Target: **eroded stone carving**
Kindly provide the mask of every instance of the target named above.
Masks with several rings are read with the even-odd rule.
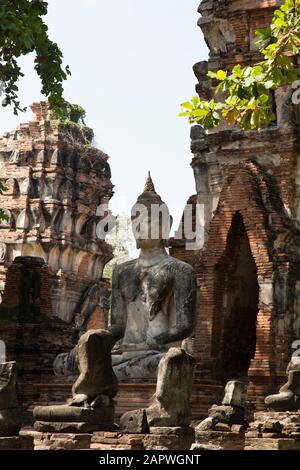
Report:
[[[21,425],[21,411],[18,402],[16,392],[16,363],[13,362],[0,363],[0,437],[13,436],[18,435]]]
[[[3,263],[5,261],[6,253],[6,247],[5,243],[0,243],[0,263]]]
[[[182,427],[189,426],[191,419],[190,399],[193,380],[194,362],[194,358],[181,348],[171,348],[161,360],[158,367],[158,375],[156,392],[149,407],[146,411],[147,415],[148,423],[150,427]]]
[[[151,205],[157,205],[167,211],[167,207],[155,190],[151,177],[149,176],[143,193],[139,196],[137,203],[146,207],[148,216],[142,221],[143,228],[148,235],[143,239],[137,239],[137,244],[141,251],[139,258],[122,264],[116,267],[113,273],[111,323],[110,329],[116,340],[122,339],[121,343],[113,352],[113,363],[115,372],[120,380],[150,378],[154,378],[158,364],[163,355],[171,346],[180,345],[181,341],[189,336],[193,329],[196,300],[196,280],[194,272],[191,266],[168,255],[165,248],[162,223],[153,219]],[[159,239],[152,239],[150,230],[154,223],[161,227]]]
[[[89,432],[105,430],[112,430],[114,425],[114,403],[113,399],[117,392],[118,388],[118,382],[112,368],[111,357],[111,350],[114,344],[113,336],[108,331],[102,330],[91,330],[82,335],[77,346],[73,352],[74,358],[76,360],[80,373],[78,378],[72,388],[72,398],[64,405],[41,407],[34,408],[35,429],[39,431],[50,432]]]
[[[271,395],[265,398],[265,402],[268,408],[273,411],[295,411],[300,410],[300,364],[297,360],[295,363],[292,359],[287,368],[287,373],[288,379],[287,383],[283,385],[280,389],[278,394]]]
[[[211,54],[215,54],[226,53],[229,44],[234,44],[236,39],[234,30],[231,23],[228,19],[218,17],[214,15],[214,7],[213,2],[209,1],[203,1],[200,5],[198,10],[202,17],[198,21],[198,25],[202,30],[205,37],[206,42],[210,50]]]
[[[141,223],[148,236],[144,239],[137,239],[138,246],[141,250],[139,258],[122,264],[116,267],[113,274],[112,289],[111,324],[108,329],[113,335],[116,341],[121,341],[114,349],[112,359],[115,372],[119,380],[156,378],[157,367],[160,360],[171,346],[180,346],[182,341],[191,335],[193,329],[196,304],[196,279],[194,271],[191,266],[172,257],[166,252],[165,245],[169,235],[169,228],[166,235],[165,228],[159,220],[154,220],[151,210],[152,205],[157,205],[167,211],[169,210],[156,192],[150,175],[143,192],[136,202],[146,208],[146,217]],[[74,359],[74,350],[69,353],[59,355],[54,364],[54,370],[56,374],[71,374],[77,371]],[[151,229],[153,223],[161,228],[159,238],[151,238]]]
[[[245,409],[247,394],[247,390],[246,383],[238,380],[232,380],[226,383],[224,393],[224,397],[220,406],[215,404],[208,410],[208,417],[199,423],[199,424],[196,428],[196,432],[211,431],[219,430],[230,431],[233,426],[238,425],[245,426]]]
[[[102,395],[112,398],[116,395],[118,387],[117,379],[113,371],[111,361],[111,350],[114,345],[114,341],[112,335],[108,332],[104,330],[91,330],[80,337],[77,349],[77,359],[80,375],[74,384],[72,389],[73,395],[70,405],[81,405],[85,404],[92,407],[97,407],[98,402],[100,402],[98,397]]]
[[[145,409],[139,409],[141,410],[130,411],[122,415],[120,422],[120,426],[122,431],[130,434],[149,434],[149,428],[146,411]]]
[[[189,427],[191,420],[190,398],[191,394],[193,380],[194,358],[181,348],[170,348],[169,350],[159,362],[156,392],[152,398],[149,407],[145,410],[136,410],[125,413],[121,418],[121,426],[124,431],[128,432],[141,433],[145,432],[149,429],[151,433],[155,433],[157,429],[178,428],[184,428]]]
[[[225,385],[224,397],[222,401],[222,405],[228,405],[232,406],[243,407],[245,406],[246,396],[247,388],[246,390],[245,382],[240,381],[236,380],[232,380],[227,382],[226,387]]]
[[[24,254],[24,245],[37,243],[41,245],[47,262],[53,273],[51,283],[51,299],[54,314],[66,322],[74,324],[75,317],[79,310],[78,304],[83,295],[102,275],[103,266],[112,258],[112,248],[93,231],[90,238],[79,235],[74,229],[77,219],[83,216],[92,219],[96,217],[97,208],[104,200],[108,203],[112,193],[111,175],[108,163],[108,156],[98,149],[85,145],[74,127],[59,122],[50,110],[47,102],[34,103],[31,107],[35,115],[30,124],[23,124],[14,132],[0,135],[0,178],[9,189],[1,199],[1,208],[12,215],[9,221],[0,221],[0,241],[6,244],[7,254],[5,261],[0,267],[2,283],[2,291],[6,278],[6,268],[18,252]],[[85,254],[84,266],[73,263],[78,251]],[[54,246],[59,252],[55,265],[51,264],[50,252]],[[81,165],[82,160],[93,162],[93,170]],[[67,269],[61,263],[69,246]],[[106,327],[101,317],[95,324],[96,329]],[[98,268],[96,273],[90,268],[98,262]],[[7,229],[12,230],[7,238]],[[104,311],[103,317],[108,313]]]

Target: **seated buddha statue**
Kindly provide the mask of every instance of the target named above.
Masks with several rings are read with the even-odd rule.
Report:
[[[111,316],[109,330],[113,335],[116,345],[112,352],[112,365],[117,378],[122,381],[146,380],[155,378],[159,361],[171,347],[181,346],[182,341],[188,338],[193,331],[196,306],[196,279],[194,271],[190,265],[170,256],[166,250],[172,221],[167,207],[155,190],[150,173],[143,192],[138,198],[132,210],[131,218],[135,236],[140,253],[138,258],[116,266],[113,272],[112,285]],[[70,353],[58,355],[54,362],[54,370],[57,375],[73,374],[76,370],[76,346]]]
[[[113,272],[112,287],[111,322],[109,329],[118,344],[113,351],[112,361],[115,373],[119,380],[146,379],[155,378],[158,364],[160,360],[170,347],[180,346],[182,341],[190,336],[193,330],[196,305],[196,279],[193,267],[169,255],[166,250],[172,221],[167,207],[155,190],[150,173],[143,192],[138,198],[131,215],[133,230],[140,253],[138,258],[116,266]]]

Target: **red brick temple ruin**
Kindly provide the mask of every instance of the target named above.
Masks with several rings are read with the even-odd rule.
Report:
[[[172,254],[192,263],[197,272],[200,286],[200,301],[194,340],[194,355],[198,359],[194,390],[194,409],[197,416],[205,414],[209,405],[215,402],[226,381],[235,376],[247,376],[249,381],[249,406],[257,410],[265,409],[264,398],[278,388],[285,380],[285,371],[292,353],[292,342],[299,338],[300,329],[299,316],[300,273],[299,256],[299,219],[300,215],[299,182],[299,130],[298,109],[291,102],[292,88],[283,88],[275,92],[274,99],[276,122],[259,132],[245,132],[236,127],[223,126],[206,134],[199,125],[191,129],[192,166],[197,187],[197,202],[205,206],[205,245],[196,256],[184,251],[184,243],[173,242]],[[194,71],[198,81],[196,88],[198,94],[205,99],[213,98],[214,84],[207,76],[207,70],[230,69],[236,64],[251,65],[262,59],[255,44],[254,31],[269,26],[274,9],[279,2],[254,0],[248,1],[226,1],[208,0],[201,3],[199,10],[201,16],[198,23],[203,32],[210,51],[209,61],[195,64]]]
[[[34,256],[42,258],[48,264],[52,278],[51,302],[54,315],[69,323],[104,325],[107,317],[108,301],[108,286],[102,279],[103,267],[112,257],[112,248],[96,236],[96,225],[100,218],[96,215],[97,207],[102,203],[107,202],[112,195],[112,187],[108,156],[91,146],[92,132],[90,128],[77,126],[73,123],[62,124],[49,113],[47,103],[33,103],[34,120],[27,124],[21,124],[15,131],[3,135],[0,140],[1,169],[0,176],[7,189],[0,199],[0,204],[8,216],[8,222],[2,222],[0,229],[1,256],[0,275],[2,292],[5,284],[7,268],[16,256]],[[99,296],[99,308],[95,306],[95,298]],[[89,298],[91,308],[85,309]]]

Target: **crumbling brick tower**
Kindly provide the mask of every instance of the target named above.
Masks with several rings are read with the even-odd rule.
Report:
[[[3,291],[6,278],[6,272],[16,256],[27,256],[43,258],[50,268],[52,278],[51,287],[52,313],[79,328],[84,328],[105,326],[108,305],[108,286],[102,279],[103,268],[112,256],[111,247],[102,240],[97,239],[96,226],[100,219],[96,214],[97,207],[102,203],[107,202],[113,194],[107,155],[91,146],[92,132],[89,128],[70,122],[62,124],[51,114],[45,101],[31,105],[35,118],[28,124],[22,124],[13,132],[7,133],[0,137],[0,178],[8,189],[0,198],[0,207],[4,209],[8,216],[8,222],[1,222],[0,233],[0,272],[1,290]]]
[[[192,163],[197,187],[197,202],[205,206],[205,245],[192,262],[198,272],[200,287],[200,303],[194,341],[194,351],[197,361],[194,396],[194,409],[197,416],[206,415],[208,406],[219,399],[224,383],[231,378],[249,378],[249,399],[255,409],[264,409],[264,396],[277,390],[285,377],[285,370],[292,354],[292,342],[300,338],[300,266],[299,262],[300,184],[299,122],[297,107],[292,104],[292,87],[279,89],[274,95],[274,109],[276,113],[276,122],[259,132],[254,131],[244,132],[238,126],[228,127],[224,124],[216,130],[205,133],[200,126],[194,126],[191,131],[193,159]],[[236,64],[250,65],[262,59],[255,43],[255,30],[269,26],[275,6],[281,3],[274,0],[206,0],[201,3],[199,25],[203,32],[210,51],[209,61],[195,64],[194,71],[199,82],[195,88],[201,97],[208,99],[213,96],[215,84],[207,77],[207,70],[230,69]],[[174,245],[173,255],[185,258],[182,250]]]

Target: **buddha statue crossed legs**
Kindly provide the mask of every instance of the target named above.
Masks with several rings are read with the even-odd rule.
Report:
[[[168,241],[171,224],[171,219],[167,206],[156,192],[151,178],[150,173],[143,192],[138,198],[137,203],[132,210],[132,223],[140,254],[138,258],[121,264],[114,269],[112,285],[111,320],[109,330],[117,343],[112,353],[112,362],[115,373],[119,380],[128,381],[154,379],[156,375],[157,367],[160,360],[170,347],[180,346],[182,341],[190,336],[193,330],[196,305],[196,279],[194,271],[190,265],[170,256],[167,252],[165,246]],[[58,355],[53,367],[56,373],[65,373],[74,367],[76,348],[71,353]]]

